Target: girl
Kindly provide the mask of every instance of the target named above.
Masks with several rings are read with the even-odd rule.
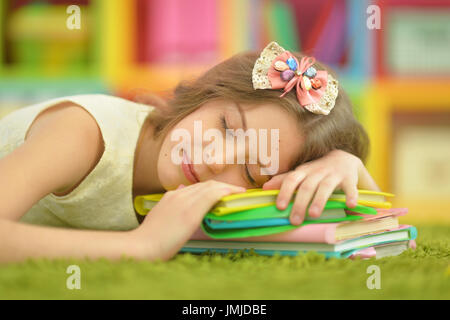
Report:
[[[110,258],[117,259],[124,255],[140,259],[170,259],[198,228],[204,215],[223,196],[244,191],[249,188],[281,189],[276,204],[282,210],[297,190],[290,220],[294,224],[300,224],[310,203],[309,215],[319,216],[328,198],[337,187],[345,191],[349,208],[356,205],[357,188],[379,190],[364,166],[369,143],[366,132],[355,119],[349,100],[326,67],[298,54],[286,51],[272,42],[260,54],[249,52],[236,55],[212,68],[196,80],[178,85],[168,102],[150,96],[151,106],[104,95],[84,95],[60,98],[17,110],[0,120],[0,261],[17,261],[32,257]],[[261,174],[262,163],[226,163],[219,161],[198,164],[191,161],[186,150],[179,150],[184,159],[180,165],[173,161],[173,151],[179,142],[171,140],[171,133],[180,130],[195,135],[195,120],[201,121],[203,130],[215,129],[227,135],[231,129],[278,130],[277,153],[277,171],[272,176]],[[133,197],[142,194],[166,192],[164,197],[145,219],[137,215],[133,207]],[[285,89],[281,98],[279,87]]]

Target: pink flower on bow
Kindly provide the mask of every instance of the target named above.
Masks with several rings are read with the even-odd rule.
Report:
[[[296,87],[297,98],[302,106],[305,106],[311,104],[319,103],[326,90],[328,78],[328,74],[327,71],[318,70],[314,79],[320,80],[321,86],[319,89],[314,89],[306,90],[303,78],[303,73],[316,62],[314,57],[303,57],[300,62],[288,51],[285,51],[274,59],[268,71],[268,76],[272,89],[280,89],[284,88],[284,93],[279,97],[284,97],[284,95],[291,91],[293,87]],[[280,76],[280,71],[276,70],[274,66],[277,61],[281,61],[286,62],[289,58],[293,58],[297,64],[297,69],[293,78],[289,81],[284,81]]]

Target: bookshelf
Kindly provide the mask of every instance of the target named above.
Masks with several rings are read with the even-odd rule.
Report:
[[[82,30],[87,38],[88,44],[81,55],[85,54],[85,63],[75,62],[57,50],[52,52],[66,61],[57,67],[42,67],[46,64],[30,67],[12,54],[13,47],[26,56],[27,43],[11,42],[11,23],[13,18],[33,18],[32,10],[19,12],[21,7],[32,6],[35,1],[19,0],[0,0],[0,116],[13,108],[54,97],[82,93],[107,93],[133,99],[133,92],[146,90],[165,96],[182,80],[195,77],[217,63],[243,50],[260,50],[271,40],[277,41],[288,50],[300,50],[308,54],[315,54],[314,49],[327,42],[327,36],[341,37],[343,46],[337,48],[335,57],[322,50],[317,55],[324,55],[329,65],[337,71],[340,81],[354,103],[356,114],[368,131],[372,146],[368,164],[369,171],[383,190],[395,193],[397,188],[406,182],[394,174],[394,165],[400,156],[395,151],[398,140],[399,115],[431,114],[446,117],[450,109],[450,65],[437,66],[439,54],[446,51],[449,41],[427,42],[426,50],[433,58],[432,72],[426,72],[426,65],[410,69],[401,61],[398,49],[403,47],[402,40],[409,36],[408,29],[399,27],[410,24],[419,36],[410,40],[410,51],[424,52],[420,35],[433,35],[433,30],[444,36],[449,28],[445,23],[450,20],[445,18],[450,11],[450,4],[444,0],[348,0],[344,1],[324,0],[307,1],[285,0],[211,0],[209,10],[216,38],[206,38],[214,42],[215,51],[205,56],[205,60],[184,58],[177,61],[152,61],[151,46],[154,32],[159,33],[151,24],[154,13],[149,4],[156,5],[160,0],[57,0],[40,1],[56,6],[79,5],[82,9]],[[415,195],[405,194],[397,196],[395,205],[409,207],[411,211],[410,217],[416,219],[428,207],[437,219],[449,219],[438,215],[450,208],[449,201],[442,195],[437,201],[432,197],[418,199]],[[366,8],[371,4],[376,4],[381,8],[382,30],[368,30]],[[439,18],[420,20],[420,15],[408,17],[410,10],[431,13],[439,11]],[[42,25],[34,31],[43,30],[53,14],[42,7]],[[43,52],[42,45],[38,40],[27,52],[37,56]],[[171,4],[172,15],[176,14],[175,0],[166,0],[160,3]],[[206,0],[190,0],[194,9]],[[336,25],[330,29],[328,21],[333,21]],[[59,14],[66,18],[68,13],[63,12]],[[329,32],[339,28],[338,34]]]
[[[381,188],[397,194],[393,201],[394,207],[408,207],[411,211],[405,219],[409,221],[435,221],[450,222],[448,215],[450,208],[450,199],[443,194],[448,188],[448,176],[450,172],[446,160],[441,155],[443,148],[448,142],[439,137],[431,140],[425,136],[417,142],[417,138],[408,139],[399,135],[406,127],[410,135],[416,131],[424,133],[440,125],[450,129],[450,81],[430,81],[424,82],[413,79],[409,81],[391,78],[380,80],[372,86],[366,97],[365,108],[366,127],[371,139],[371,154],[368,165],[368,169]],[[436,160],[444,166],[440,172],[440,179],[432,178],[429,173],[431,166],[436,166]],[[396,120],[408,117],[418,119],[418,121],[410,122],[408,126],[402,125]],[[406,175],[401,173],[407,164],[414,169]],[[428,90],[436,93],[429,96],[422,94]],[[423,185],[429,186],[426,193],[421,190]],[[414,149],[409,152],[399,151],[407,148]],[[426,121],[430,117],[434,118],[434,122]]]
[[[375,51],[374,62],[375,68],[374,77],[364,100],[364,120],[372,145],[368,168],[374,178],[382,189],[396,194],[392,204],[397,207],[408,207],[410,212],[404,219],[408,222],[438,222],[449,223],[450,200],[448,196],[450,189],[450,158],[446,136],[450,134],[450,67],[447,59],[438,58],[447,51],[445,39],[450,37],[450,5],[448,1],[434,0],[426,1],[380,0],[374,2],[382,9],[382,29],[375,31],[374,44]]]
[[[217,51],[215,59],[202,63],[155,63],[142,57],[142,47],[148,39],[145,35],[142,20],[147,19],[149,7],[145,7],[146,0],[132,0],[126,1],[112,0],[102,7],[102,29],[107,31],[104,35],[101,52],[105,54],[102,58],[105,78],[114,91],[129,98],[134,89],[145,89],[164,95],[171,91],[181,80],[195,77],[217,63],[236,53],[246,50],[261,50],[269,41],[276,40],[288,50],[295,50],[304,46],[299,38],[300,28],[295,21],[302,18],[295,9],[296,1],[240,0],[216,0],[217,38]],[[369,0],[346,0],[345,4],[346,16],[351,19],[342,25],[346,34],[345,63],[331,66],[339,73],[341,82],[349,92],[353,101],[361,101],[361,91],[365,90],[370,72],[371,35],[365,27],[365,16],[358,13],[364,12]],[[283,34],[274,17],[284,17],[282,25],[285,30],[290,24],[292,31],[287,35]],[[316,11],[330,1],[317,1]],[[326,36],[326,30],[319,29],[319,35]]]
[[[225,0],[207,1],[214,4],[215,13],[211,21],[215,21],[217,49],[213,58],[205,62],[191,62],[181,61],[177,63],[154,62],[143,59],[141,49],[149,40],[148,30],[149,16],[154,15],[148,6],[159,1],[135,0],[79,0],[75,1],[55,0],[48,0],[49,7],[61,7],[74,4],[80,5],[84,27],[80,30],[89,34],[88,65],[69,68],[72,63],[61,66],[59,72],[45,67],[36,69],[7,62],[5,46],[11,14],[19,10],[13,6],[14,1],[7,0],[0,3],[0,15],[5,22],[1,24],[0,57],[0,81],[4,92],[20,91],[25,87],[31,89],[34,82],[41,90],[48,89],[51,95],[51,88],[59,88],[53,95],[83,92],[107,92],[115,94],[124,94],[135,89],[147,89],[157,93],[164,94],[171,90],[180,80],[195,77],[215,64],[242,50],[260,50],[270,41],[277,40],[289,50],[296,50],[302,46],[295,20],[300,18],[294,8],[296,1],[289,0],[283,1],[257,0]],[[367,33],[354,30],[366,30],[357,27],[363,22],[361,16],[355,13],[360,11],[369,0],[346,0],[345,4],[346,16],[350,17],[349,22],[342,25],[348,35],[347,62],[341,66],[335,66],[343,82],[355,86],[367,78],[368,73],[366,61],[369,43]],[[21,0],[17,1],[25,8],[35,6],[32,1]],[[329,0],[317,1],[316,12],[330,1]],[[67,35],[72,35],[78,32],[65,30]],[[193,0],[199,5],[206,0]],[[44,16],[52,13],[42,10]],[[61,12],[60,16],[67,17],[66,12]],[[320,28],[318,35],[326,32]],[[165,3],[175,3],[174,0],[169,0]],[[291,30],[287,35],[285,29]]]
[[[102,23],[103,30],[108,30],[105,35],[102,52],[104,53],[103,60],[104,73],[113,88],[122,94],[126,94],[136,89],[146,89],[156,93],[164,95],[173,88],[180,80],[195,77],[223,58],[222,54],[219,55],[219,59],[209,64],[180,62],[176,63],[155,63],[138,61],[138,49],[139,45],[138,41],[147,41],[148,39],[138,39],[139,29],[138,31],[139,19],[145,19],[145,15],[137,11],[143,1],[139,0],[119,1],[121,0],[113,0],[103,4],[103,10]]]

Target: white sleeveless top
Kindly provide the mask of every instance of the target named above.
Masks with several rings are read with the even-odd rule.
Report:
[[[77,187],[68,194],[63,196],[55,196],[52,192],[37,203],[21,218],[21,222],[50,226],[89,229],[118,230],[128,230],[136,228],[139,224],[134,210],[132,194],[134,155],[142,125],[153,108],[116,97],[98,94],[94,95],[81,95],[59,98],[16,110],[0,119],[0,158],[4,157],[24,142],[25,135],[29,127],[38,114],[45,109],[61,102],[70,101],[81,106],[95,118],[103,136],[104,146],[104,153],[94,169],[84,179]]]

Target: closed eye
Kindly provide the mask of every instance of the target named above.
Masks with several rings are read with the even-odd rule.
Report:
[[[245,173],[245,178],[249,184],[258,188],[259,186],[255,180],[252,177],[250,173],[247,165],[245,163],[244,167]],[[220,119],[221,125],[223,129],[228,130],[229,128],[224,115],[222,115]]]
[[[248,169],[248,167],[245,163],[244,167],[245,165],[245,170],[248,182],[252,185],[256,187],[257,188],[260,186],[257,183],[252,177]]]
[[[229,129],[227,125],[226,120],[224,115],[222,115],[220,119],[222,127],[226,130],[227,129]]]

